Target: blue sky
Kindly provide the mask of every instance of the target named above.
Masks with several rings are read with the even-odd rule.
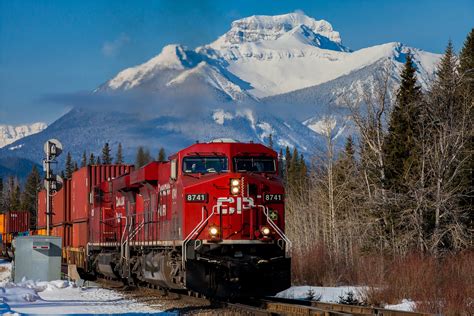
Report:
[[[461,47],[466,35],[474,25],[474,0],[443,1],[431,0],[401,0],[393,1],[371,0],[295,1],[203,1],[108,1],[104,0],[60,1],[23,1],[0,0],[0,124],[16,124],[43,121],[50,123],[66,111],[66,107],[50,104],[44,101],[44,96],[92,90],[124,68],[141,63],[159,53],[165,44],[180,43],[192,48],[210,42],[226,31],[233,20],[255,14],[280,14],[301,10],[311,17],[328,20],[341,35],[344,44],[355,49],[388,42],[397,41],[432,52],[442,52],[448,40],[452,40],[457,50]]]

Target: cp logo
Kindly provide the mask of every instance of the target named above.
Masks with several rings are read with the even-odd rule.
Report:
[[[241,214],[243,210],[247,210],[255,206],[253,198],[249,197],[222,197],[217,199],[217,204],[218,214]]]

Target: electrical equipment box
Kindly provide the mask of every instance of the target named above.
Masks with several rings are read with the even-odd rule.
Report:
[[[14,251],[13,277],[15,283],[20,282],[24,279],[36,281],[46,281],[59,280],[61,277],[61,267],[62,241],[61,237],[47,236],[40,236],[26,236],[16,237],[14,240],[15,253]]]

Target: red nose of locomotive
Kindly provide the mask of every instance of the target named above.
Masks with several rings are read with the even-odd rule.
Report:
[[[252,240],[271,241],[280,239],[284,228],[284,189],[279,179],[272,175],[245,173],[225,173],[227,174],[216,175],[207,181],[191,187],[187,191],[185,198],[188,210],[188,218],[194,218],[193,223],[198,219],[195,215],[199,213],[199,205],[201,209],[201,221],[205,221],[203,228],[199,233],[198,239],[216,242],[224,242],[234,240]]]

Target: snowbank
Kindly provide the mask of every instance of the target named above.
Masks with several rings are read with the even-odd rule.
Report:
[[[295,299],[306,299],[311,290],[314,297],[317,298],[321,295],[320,302],[330,302],[335,303],[339,302],[341,296],[346,297],[349,292],[353,293],[355,298],[360,299],[359,293],[364,287],[351,286],[335,287],[329,287],[307,286],[294,286],[290,288],[277,294],[276,297]]]
[[[363,301],[363,292],[366,287],[360,286],[352,286],[330,287],[306,286],[294,286],[277,294],[276,297],[295,299],[307,299],[310,293],[315,299],[319,298],[319,302],[338,303],[341,297],[347,298],[348,293],[352,292],[354,294],[354,298],[360,301]],[[387,305],[383,308],[402,311],[414,311],[416,306],[415,302],[404,298],[401,303],[392,305]]]
[[[106,289],[92,286],[86,287],[77,287],[71,282],[60,280],[48,282],[35,282],[30,280],[18,283],[13,283],[9,281],[11,272],[11,264],[0,260],[0,315],[35,315],[39,314],[58,315],[62,315],[66,314],[73,315],[107,314],[136,315],[167,314],[151,307],[133,300],[124,298],[120,293]]]

